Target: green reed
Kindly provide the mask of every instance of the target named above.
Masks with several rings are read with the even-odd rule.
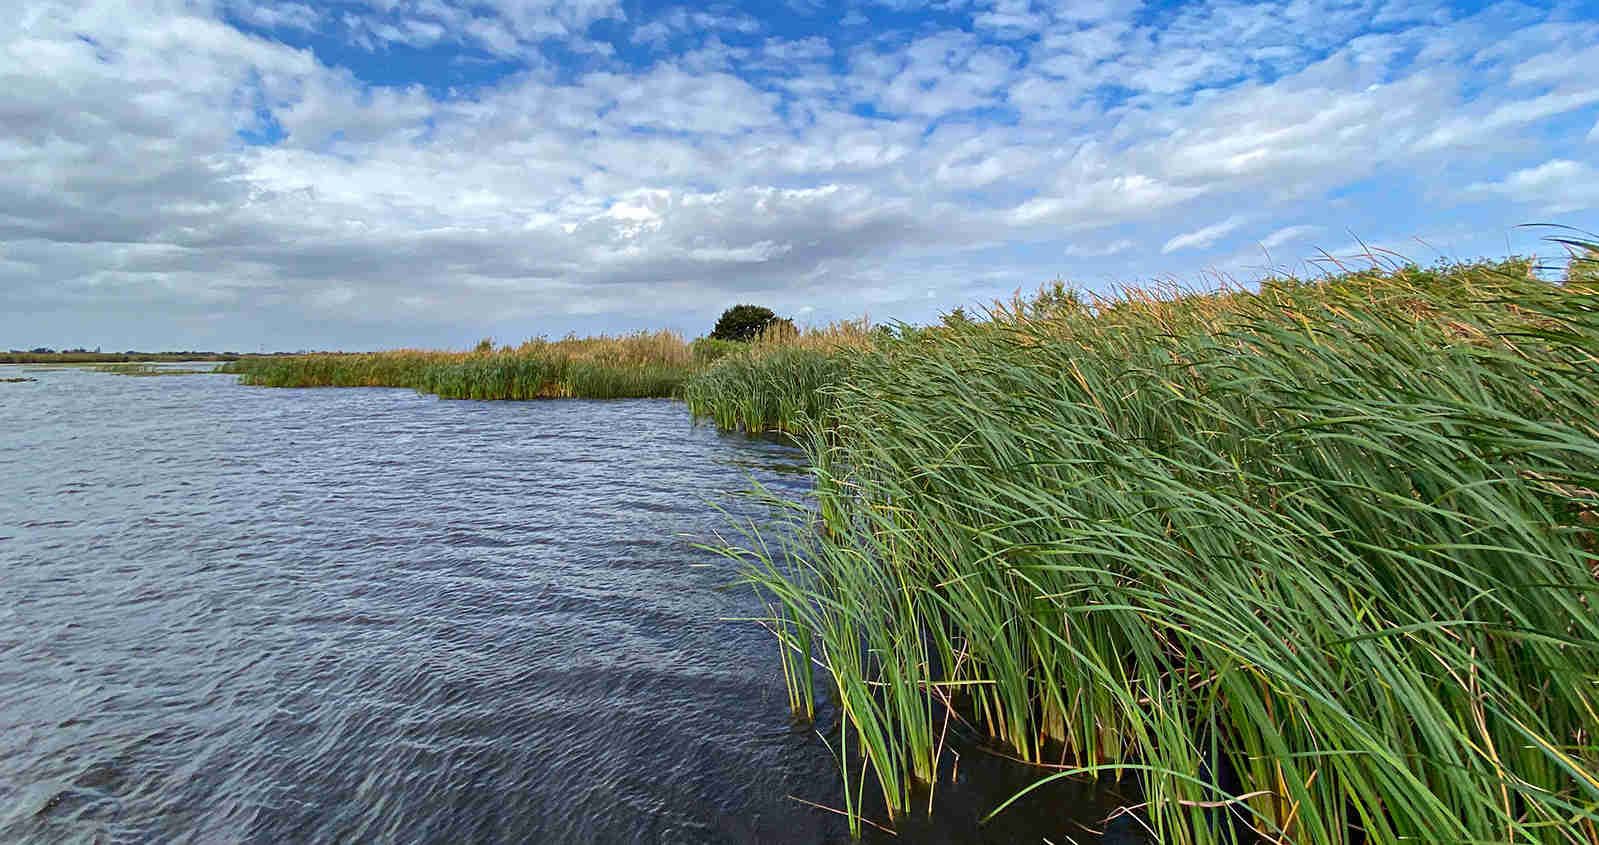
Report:
[[[90,371],[137,377],[145,377],[211,374],[218,371],[213,369],[180,368],[143,363],[113,363],[110,364],[89,365],[82,368]]]
[[[683,396],[692,415],[712,419],[720,428],[744,430],[754,433],[771,430],[793,434],[799,432],[807,420],[824,419],[831,401],[827,388],[841,378],[847,360],[842,353],[804,348],[779,346],[765,349],[756,348],[722,357],[684,386]]]
[[[698,340],[694,343],[696,359],[709,364],[684,385],[683,397],[693,416],[710,419],[720,428],[758,433],[773,431],[794,435],[815,421],[826,421],[832,401],[829,387],[844,378],[850,360],[873,348],[879,338],[886,336],[864,320],[844,321],[799,331],[786,324],[778,324],[751,344]]]
[[[548,398],[634,398],[675,396],[695,368],[688,344],[670,331],[617,337],[571,338],[556,341],[534,340],[517,347],[496,348],[486,343],[474,352],[403,350],[369,353],[331,353],[246,359],[225,365],[222,371],[239,375],[244,384],[272,387],[406,387],[448,399],[517,400]]]
[[[946,704],[957,701],[971,722],[1023,760],[1068,765],[1057,777],[1107,773],[1135,779],[1146,804],[1140,815],[1159,842],[1599,842],[1599,583],[1599,291],[1538,281],[1521,262],[1422,269],[1407,266],[1213,295],[1131,293],[1101,302],[1046,297],[997,309],[988,320],[905,334],[824,362],[783,354],[726,357],[685,388],[691,409],[725,426],[795,431],[812,456],[815,501],[782,503],[779,519],[721,550],[751,562],[747,575],[771,603],[792,704],[800,699],[800,631],[841,706],[841,742],[857,749],[894,816],[908,811],[919,788],[933,786]],[[865,768],[844,769],[854,813]]]

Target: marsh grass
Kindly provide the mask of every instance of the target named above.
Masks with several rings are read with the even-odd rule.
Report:
[[[90,371],[137,377],[178,376],[184,375],[213,374],[219,371],[215,369],[180,368],[143,363],[115,363],[92,365],[80,367]]]
[[[792,708],[807,715],[813,655],[843,717],[837,736],[852,813],[870,777],[895,816],[936,783],[942,703],[958,697],[970,721],[1019,760],[1067,767],[1050,777],[1105,775],[1136,780],[1149,833],[1166,843],[1599,842],[1599,582],[1599,294],[1590,285],[1540,282],[1524,261],[1431,268],[1397,266],[1204,295],[1130,289],[1113,298],[1041,297],[996,306],[986,320],[877,337],[845,354],[777,347],[723,358],[686,388],[690,407],[727,427],[785,429],[807,447],[816,483],[812,502],[772,501],[776,517],[722,546],[770,604]]]
[[[404,387],[450,399],[627,398],[674,396],[693,369],[693,358],[687,343],[674,332],[654,332],[615,337],[569,338],[555,341],[536,339],[515,347],[495,348],[488,343],[471,352],[404,350],[356,354],[333,353],[248,359],[225,365],[222,371],[239,375],[244,384],[273,387]]]
[[[797,331],[782,323],[750,344],[737,344],[742,348],[720,353],[709,367],[687,382],[682,395],[692,415],[712,420],[720,428],[757,433],[768,431],[798,434],[809,421],[826,420],[832,399],[829,387],[843,378],[851,359],[871,349],[878,335],[865,320],[840,322],[819,328]]]

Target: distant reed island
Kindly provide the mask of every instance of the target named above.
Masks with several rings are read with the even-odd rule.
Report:
[[[736,527],[715,551],[740,561],[746,584],[765,597],[794,716],[814,720],[818,694],[838,702],[839,723],[817,725],[840,761],[852,830],[885,825],[930,804],[953,724],[987,737],[994,750],[1038,767],[1039,779],[1111,777],[1137,798],[1125,808],[1161,843],[1599,842],[1599,288],[1589,259],[1575,259],[1562,280],[1541,280],[1521,259],[1434,267],[1395,266],[1208,294],[1138,289],[1099,299],[1058,286],[930,327],[843,325],[801,332],[776,322],[750,341],[686,340],[671,333],[547,341],[461,352],[405,351],[238,360],[225,366],[253,386],[401,386],[452,399],[681,397],[691,413],[726,429],[785,432],[808,452],[815,492],[803,501],[768,497],[772,519]]]
[[[35,348],[30,350],[13,349],[8,352],[0,351],[0,364],[103,364],[135,362],[233,361],[247,356],[234,352],[186,351],[154,352],[144,352],[131,350],[123,352],[104,352],[81,349],[57,350],[46,348]]]

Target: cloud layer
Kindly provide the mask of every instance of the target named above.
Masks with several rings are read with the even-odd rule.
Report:
[[[1446,5],[1322,0],[1264,3],[1204,2],[1159,9],[1121,1],[951,0],[914,15],[894,2],[645,10],[617,0],[380,0],[309,4],[211,0],[24,2],[0,27],[0,345],[360,347],[667,325],[698,333],[729,303],[750,299],[817,320],[861,314],[923,320],[939,310],[1064,275],[1090,285],[1213,268],[1244,274],[1356,235],[1430,260],[1432,247],[1463,255],[1503,251],[1507,225],[1549,218],[1592,228],[1599,203],[1599,23],[1570,9],[1501,4],[1468,13]]]

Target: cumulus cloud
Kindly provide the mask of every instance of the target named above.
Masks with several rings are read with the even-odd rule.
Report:
[[[937,313],[925,292],[972,302],[1053,276],[1059,258],[1118,279],[1178,271],[1259,219],[1302,220],[1404,238],[1439,214],[1458,227],[1503,225],[1508,208],[1577,215],[1599,207],[1595,152],[1594,22],[1508,4],[1462,16],[1444,7],[1313,0],[1260,4],[1212,0],[1153,10],[1125,0],[1075,2],[959,1],[895,30],[924,4],[853,3],[843,25],[816,14],[812,31],[776,30],[760,5],[688,6],[630,13],[616,0],[374,0],[333,5],[252,0],[25,0],[0,27],[0,287],[0,345],[58,344],[67,328],[95,325],[144,345],[192,345],[189,336],[272,346],[291,336],[311,345],[386,344],[473,339],[491,323],[547,332],[671,325],[697,332],[728,301],[751,298],[827,320],[861,313],[916,319]],[[1300,241],[1316,230],[1307,222],[1264,234],[1268,249]],[[1499,229],[1482,242],[1502,250]]]

